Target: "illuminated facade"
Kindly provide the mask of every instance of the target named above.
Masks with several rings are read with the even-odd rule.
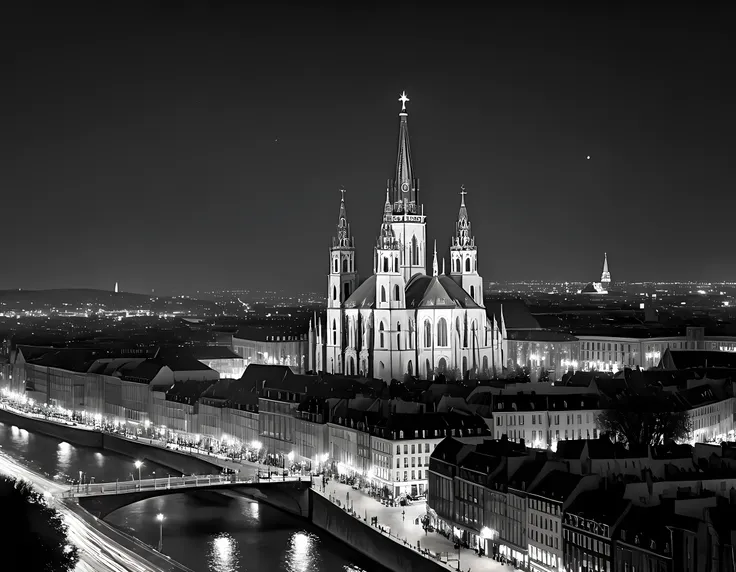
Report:
[[[388,181],[380,231],[374,251],[374,274],[359,285],[354,244],[347,217],[344,195],[341,199],[336,236],[330,249],[330,266],[326,325],[318,322],[312,336],[315,342],[313,370],[381,378],[387,381],[407,375],[430,379],[441,372],[451,378],[469,375],[488,377],[501,370],[502,327],[494,317],[488,317],[483,303],[483,280],[478,273],[477,251],[468,215],[463,187],[455,234],[450,246],[450,273],[440,272],[435,245],[432,276],[426,274],[427,241],[426,236],[426,218],[418,197],[419,185],[411,158],[406,107],[407,98],[402,94],[395,179]]]

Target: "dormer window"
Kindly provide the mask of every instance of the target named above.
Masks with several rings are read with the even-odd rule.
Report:
[[[402,439],[404,438],[404,434],[403,430],[400,430],[399,433],[399,438]]]

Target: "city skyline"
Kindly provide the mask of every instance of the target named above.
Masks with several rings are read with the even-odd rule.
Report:
[[[655,21],[649,13],[600,16],[593,11],[567,15],[493,10],[482,27],[471,10],[464,18],[400,4],[396,11],[317,9],[310,12],[288,5],[250,9],[225,4],[218,9],[185,5],[168,12],[132,7],[120,14],[104,8],[37,15],[19,13],[13,78],[19,90],[1,95],[11,128],[3,137],[5,168],[0,183],[8,190],[4,231],[12,255],[0,278],[0,288],[86,287],[146,292],[175,290],[184,282],[194,290],[243,288],[323,291],[342,186],[357,250],[363,253],[375,242],[387,179],[394,169],[397,98],[404,89],[408,95],[414,160],[428,220],[428,244],[437,239],[439,257],[446,256],[463,185],[479,246],[479,267],[488,282],[532,280],[597,281],[607,251],[614,281],[673,280],[734,281],[726,226],[710,223],[711,213],[734,205],[724,188],[733,178],[733,167],[726,162],[736,116],[729,105],[734,87],[725,81],[725,19],[707,15],[670,13]],[[362,279],[370,274],[372,260],[364,254],[356,261]],[[380,24],[392,18],[414,23],[395,32]]]

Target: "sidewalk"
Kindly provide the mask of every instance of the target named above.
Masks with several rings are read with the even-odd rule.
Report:
[[[348,497],[350,506],[360,520],[367,519],[365,524],[370,526],[371,517],[377,517],[379,525],[390,527],[389,535],[397,540],[423,552],[430,551],[428,558],[438,562],[437,553],[441,554],[440,561],[450,570],[458,570],[474,572],[512,572],[514,568],[486,556],[478,556],[475,551],[468,549],[460,549],[459,558],[453,542],[436,532],[426,533],[420,524],[415,524],[417,518],[421,518],[426,512],[426,502],[421,502],[408,506],[387,507],[369,496],[346,485],[331,481],[322,493],[321,481],[315,481],[314,490],[333,501],[339,501],[341,507],[345,507]]]

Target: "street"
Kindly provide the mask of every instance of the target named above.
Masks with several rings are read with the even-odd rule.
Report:
[[[45,494],[50,504],[62,513],[68,526],[69,539],[79,549],[80,559],[75,572],[169,572],[173,570],[187,571],[187,569],[171,563],[163,567],[156,566],[140,556],[128,550],[100,533],[54,497],[63,493],[68,489],[27,469],[4,455],[0,455],[0,472],[30,482],[41,492]],[[152,557],[165,558],[152,551]]]
[[[344,507],[347,503],[361,521],[366,518],[366,524],[370,525],[372,517],[377,517],[379,526],[389,527],[391,537],[395,537],[400,542],[429,551],[434,555],[442,553],[441,561],[446,564],[448,570],[458,570],[476,572],[513,572],[513,566],[504,564],[485,556],[479,556],[474,550],[466,549],[455,550],[454,542],[436,532],[425,533],[421,524],[416,523],[426,512],[426,502],[420,502],[407,506],[388,507],[360,491],[351,488],[353,487],[331,480],[323,493],[321,489],[321,483],[315,485],[314,490],[337,501]]]

